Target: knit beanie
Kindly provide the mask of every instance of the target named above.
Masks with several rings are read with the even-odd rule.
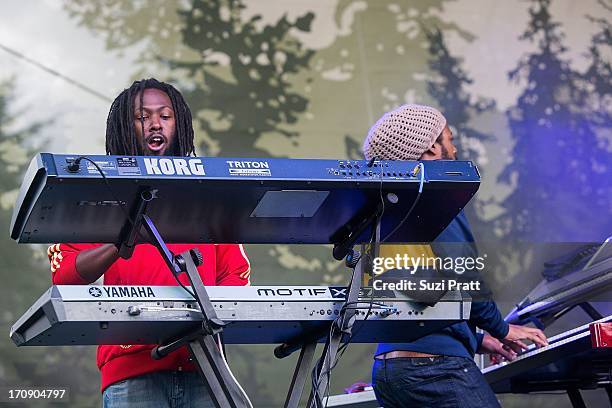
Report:
[[[428,106],[413,104],[406,104],[384,114],[370,129],[364,143],[363,150],[365,158],[369,160],[374,157],[380,160],[418,160],[422,154],[431,148],[446,125],[446,119],[437,109]]]

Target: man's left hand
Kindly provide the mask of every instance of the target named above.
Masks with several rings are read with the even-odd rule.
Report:
[[[508,333],[504,339],[501,339],[502,343],[518,353],[519,353],[528,349],[528,345],[522,341],[524,340],[528,340],[534,343],[538,349],[549,345],[545,334],[540,329],[517,325],[510,324]]]
[[[511,361],[516,358],[517,353],[509,347],[505,345],[500,341],[489,334],[485,333],[480,347],[478,350],[479,353],[485,354],[489,354],[492,362],[496,364],[504,360]]]

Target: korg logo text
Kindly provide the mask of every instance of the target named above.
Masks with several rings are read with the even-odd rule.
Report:
[[[154,175],[198,175],[202,176],[205,175],[204,165],[202,164],[201,159],[194,158],[190,159],[176,158],[144,158],[144,162],[147,174]]]

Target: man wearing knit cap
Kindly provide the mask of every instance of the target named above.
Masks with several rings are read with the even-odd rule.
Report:
[[[458,323],[409,343],[379,344],[375,357],[373,369],[373,387],[379,403],[386,408],[415,406],[456,407],[500,407],[499,402],[473,360],[475,352],[487,353],[511,360],[527,345],[521,340],[530,340],[539,347],[547,345],[545,334],[538,329],[508,324],[503,319],[495,303],[490,300],[473,301],[469,321]],[[370,130],[363,146],[366,159],[393,160],[455,160],[457,151],[453,143],[453,136],[445,118],[436,108],[409,103],[383,115]],[[439,248],[441,243],[463,243],[453,248],[460,248],[461,253],[452,255],[477,257],[472,233],[464,213],[460,213],[435,240],[429,250],[433,254],[432,248]],[[404,254],[412,252],[408,244],[387,247]],[[380,256],[394,256],[385,252],[385,245],[380,250]],[[476,334],[476,327],[486,330],[488,334]]]

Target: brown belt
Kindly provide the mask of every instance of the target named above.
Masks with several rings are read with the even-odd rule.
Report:
[[[420,358],[439,357],[438,355],[434,355],[425,353],[410,351],[404,351],[400,350],[398,351],[394,351],[379,355],[375,357],[376,359],[383,360],[398,358]]]

